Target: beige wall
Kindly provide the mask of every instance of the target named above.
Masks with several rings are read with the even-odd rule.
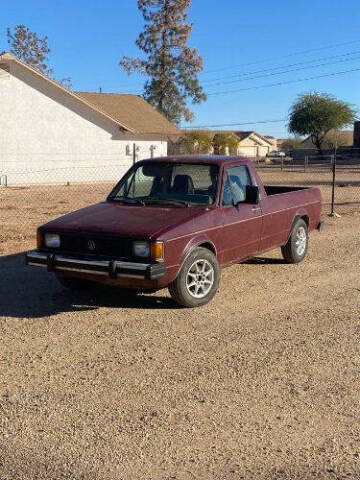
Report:
[[[255,146],[243,146],[239,145],[237,150],[237,154],[240,156],[255,158],[257,155],[257,147]]]
[[[238,155],[252,158],[261,157],[265,157],[267,153],[269,153],[273,148],[259,137],[256,137],[256,141],[252,136],[246,138],[240,142],[237,151]]]
[[[147,158],[151,156],[151,145],[157,146],[154,152],[155,156],[163,156],[167,154],[167,142],[165,138],[126,135],[122,134],[116,124],[84,105],[79,104],[67,94],[41,78],[31,74],[18,65],[10,63],[10,75],[0,75],[0,176],[6,174],[9,184],[48,183],[52,182],[102,180],[116,181],[132,164],[132,146],[135,142],[139,149],[137,159]],[[127,155],[127,146],[130,146],[130,155]]]

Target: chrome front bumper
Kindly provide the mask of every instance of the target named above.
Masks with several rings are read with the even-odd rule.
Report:
[[[156,280],[164,276],[166,269],[164,263],[151,264],[130,262],[115,260],[109,260],[100,258],[49,253],[35,250],[26,253],[25,260],[27,265],[45,268],[49,271],[65,271],[107,276],[113,279],[120,278],[134,278],[141,279]]]

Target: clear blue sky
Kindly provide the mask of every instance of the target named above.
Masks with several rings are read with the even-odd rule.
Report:
[[[300,3],[289,0],[246,2],[231,0],[220,2],[213,0],[194,0],[189,13],[194,26],[190,44],[197,47],[204,59],[205,69],[201,77],[207,93],[243,89],[355,69],[359,70],[346,74],[271,87],[239,91],[223,95],[210,95],[207,102],[193,108],[196,115],[194,126],[281,119],[286,118],[291,103],[298,94],[310,90],[330,93],[360,107],[360,15],[359,0],[304,0]],[[48,35],[51,49],[50,62],[58,78],[71,77],[74,90],[96,91],[101,86],[104,92],[141,93],[142,78],[135,75],[128,77],[117,64],[123,55],[131,56],[139,54],[134,42],[143,24],[135,0],[0,0],[0,50],[7,49],[6,28],[22,23],[43,36]],[[286,135],[286,123],[270,123],[262,125],[243,125],[235,128],[244,130],[255,129],[262,133],[280,137]],[[274,72],[301,69],[279,75]],[[284,68],[263,72],[276,67]],[[297,54],[309,50],[313,52]]]

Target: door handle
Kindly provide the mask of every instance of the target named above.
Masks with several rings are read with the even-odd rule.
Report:
[[[258,212],[261,211],[261,207],[254,207],[256,206],[252,207],[252,211],[254,212]]]

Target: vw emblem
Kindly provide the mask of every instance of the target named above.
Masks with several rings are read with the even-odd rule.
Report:
[[[88,244],[88,249],[92,251],[94,251],[96,247],[95,241],[93,240],[89,240],[87,246]]]

